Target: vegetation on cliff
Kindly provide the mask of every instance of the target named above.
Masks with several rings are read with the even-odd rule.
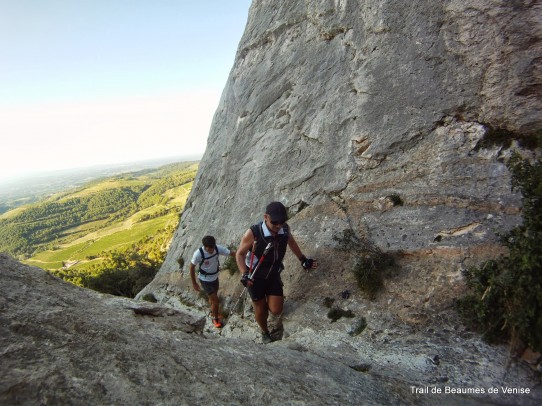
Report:
[[[458,302],[459,309],[472,326],[476,326],[489,341],[510,340],[514,346],[527,345],[536,351],[542,351],[542,251],[539,244],[542,239],[542,163],[540,159],[533,164],[515,154],[508,165],[513,177],[513,188],[519,190],[523,197],[523,223],[503,236],[502,241],[510,251],[507,257],[486,261],[478,267],[467,269],[464,273],[470,292]]]

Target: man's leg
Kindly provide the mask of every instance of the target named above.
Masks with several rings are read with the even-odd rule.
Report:
[[[283,296],[279,296],[269,295],[271,296],[267,296],[267,302],[269,310],[272,314],[278,316],[282,314],[283,308],[284,298]]]
[[[273,278],[270,282],[266,293],[268,306],[270,314],[268,325],[269,328],[274,340],[282,338],[283,327],[282,324],[282,316],[284,300],[283,289],[283,285],[279,274],[277,277]]]
[[[283,330],[282,323],[282,315],[284,300],[284,296],[276,296],[272,295],[267,297],[268,306],[269,310],[269,319],[268,327],[270,328],[273,335],[274,339],[278,339],[282,338],[282,334],[278,333]]]
[[[268,316],[268,306],[265,298],[257,301],[253,301],[253,304],[256,322],[264,333],[268,332],[267,320]]]
[[[219,318],[219,301],[218,297],[217,292],[208,295],[209,297],[209,301],[211,308],[211,313],[213,318]]]

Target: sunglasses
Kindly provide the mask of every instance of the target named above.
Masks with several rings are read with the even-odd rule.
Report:
[[[285,223],[284,221],[276,221],[270,220],[271,224],[274,225],[281,225]]]

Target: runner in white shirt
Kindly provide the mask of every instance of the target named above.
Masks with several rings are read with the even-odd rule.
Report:
[[[219,265],[219,255],[230,256],[235,257],[236,251],[216,244],[216,239],[212,236],[205,236],[202,240],[203,246],[194,252],[193,256],[189,265],[190,274],[193,287],[198,293],[202,287],[209,297],[214,326],[218,328],[224,327],[219,315],[219,302],[217,293],[219,288],[219,281],[218,274],[220,270]],[[199,284],[196,279],[196,266],[197,268]]]

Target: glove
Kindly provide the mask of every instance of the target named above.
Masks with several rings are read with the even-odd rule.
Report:
[[[247,287],[247,284],[249,280],[249,272],[247,271],[248,272],[244,272],[242,278],[241,277],[240,281],[243,285],[243,286]]]
[[[306,270],[312,269],[312,268],[314,261],[313,259],[307,258],[304,256],[302,256],[300,260],[301,262],[302,267]]]

